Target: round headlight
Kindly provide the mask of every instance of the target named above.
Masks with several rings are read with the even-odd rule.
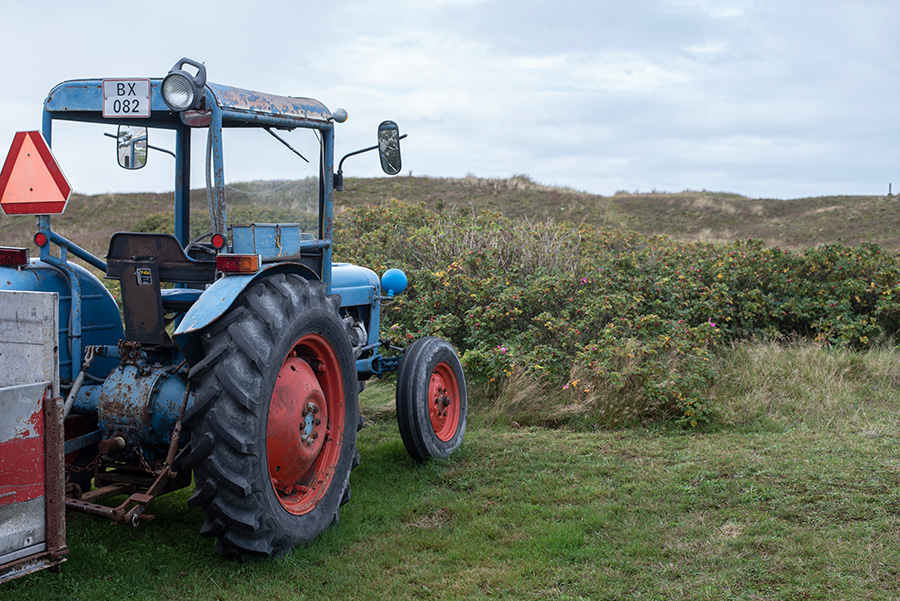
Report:
[[[183,73],[174,72],[167,75],[162,82],[162,95],[165,102],[172,110],[179,111],[184,111],[191,107],[194,103],[197,92],[193,81]]]

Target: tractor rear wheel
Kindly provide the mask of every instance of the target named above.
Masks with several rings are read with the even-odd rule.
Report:
[[[338,520],[339,506],[350,497],[349,473],[359,460],[356,445],[358,418],[358,384],[348,334],[339,316],[340,296],[325,296],[325,285],[290,274],[278,274],[253,282],[230,309],[201,334],[205,357],[190,372],[196,399],[184,418],[191,431],[191,447],[182,465],[193,469],[196,487],[189,504],[202,506],[206,519],[200,534],[219,537],[218,553],[243,559],[255,556],[285,556],[300,544],[308,543]]]
[[[396,401],[397,418],[402,440],[410,456],[417,460],[422,461],[432,458],[446,458],[461,445],[465,431],[467,410],[467,393],[462,367],[454,348],[447,341],[434,337],[426,337],[416,341],[406,349],[400,365],[397,382]]]

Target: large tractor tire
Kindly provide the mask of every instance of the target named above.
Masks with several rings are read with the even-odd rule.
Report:
[[[349,473],[359,462],[356,444],[358,422],[358,384],[348,334],[338,314],[340,297],[326,296],[324,284],[294,275],[277,274],[252,283],[226,313],[201,334],[205,357],[189,372],[196,399],[184,418],[191,431],[191,447],[182,464],[194,470],[195,490],[188,503],[203,507],[206,519],[200,534],[219,537],[217,553],[246,559],[256,556],[285,556],[299,545],[308,543],[338,520],[339,507],[350,497]]]
[[[446,458],[461,445],[466,427],[467,401],[466,387],[462,367],[454,348],[447,342],[439,338],[427,337],[416,341],[406,349],[401,362],[397,380],[396,403],[397,418],[402,440],[410,456],[419,461],[435,458]]]

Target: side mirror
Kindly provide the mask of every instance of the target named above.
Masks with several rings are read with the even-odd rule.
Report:
[[[399,128],[396,122],[387,120],[381,123],[378,128],[378,147],[381,164],[383,171],[389,175],[395,175],[401,171],[402,165],[401,161]]]
[[[119,166],[126,169],[133,170],[139,169],[145,166],[147,161],[148,139],[148,131],[146,127],[142,127],[127,125],[119,125],[117,136],[117,159]]]

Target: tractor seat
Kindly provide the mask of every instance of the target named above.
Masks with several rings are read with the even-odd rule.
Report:
[[[142,233],[127,233],[119,232],[112,235],[107,256],[107,277],[121,280],[123,271],[131,271],[128,267],[135,262],[142,263],[155,262],[159,281],[192,284],[207,284],[215,281],[216,269],[214,257],[210,261],[193,259],[187,256],[176,238],[170,234]]]
[[[201,287],[215,281],[216,273],[215,261],[191,259],[182,248],[177,238],[170,234],[140,233],[119,233],[112,235],[107,256],[107,277],[120,280],[126,339],[150,346],[164,345],[168,342],[164,318],[167,313],[187,311],[202,293],[201,289],[189,288],[161,289],[161,282],[177,283]]]

